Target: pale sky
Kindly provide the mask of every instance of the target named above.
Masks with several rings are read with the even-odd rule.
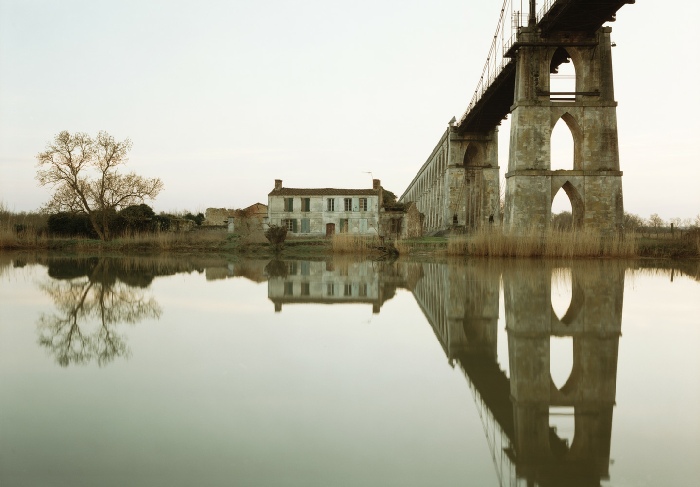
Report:
[[[0,0],[0,203],[12,211],[33,211],[50,198],[50,190],[36,185],[36,156],[59,131],[96,133],[103,129],[118,139],[130,138],[134,144],[127,169],[164,180],[164,190],[151,205],[157,211],[202,211],[208,207],[242,208],[257,202],[265,203],[277,177],[288,187],[370,187],[372,177],[380,179],[384,187],[400,195],[428,157],[453,115],[460,119],[476,87],[498,19],[502,0],[356,0],[348,3],[335,0],[199,0]],[[663,218],[693,218],[700,213],[700,150],[695,140],[700,128],[698,82],[700,71],[693,49],[700,43],[700,7],[696,1],[680,0],[672,3],[643,1],[622,7],[612,27],[614,73],[625,210],[646,217],[655,212]],[[506,172],[509,121],[503,123],[500,134],[500,167]]]

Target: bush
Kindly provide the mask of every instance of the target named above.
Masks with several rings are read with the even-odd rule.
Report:
[[[270,225],[268,229],[265,232],[265,236],[268,241],[272,244],[278,247],[283,244],[286,238],[287,234],[287,228],[282,226]]]
[[[194,214],[188,212],[184,217],[185,219],[189,220],[194,221],[197,226],[201,226],[201,225],[205,219],[205,217],[201,212],[196,215],[192,215]]]
[[[59,212],[48,217],[47,225],[49,233],[59,236],[79,236],[93,238],[99,238],[93,228],[88,216],[85,214],[77,214],[66,212]]]

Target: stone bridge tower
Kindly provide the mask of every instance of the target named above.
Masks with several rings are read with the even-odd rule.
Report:
[[[522,29],[509,53],[517,58],[511,128],[508,171],[506,175],[505,229],[518,232],[534,227],[539,230],[547,229],[550,222],[552,201],[559,190],[565,191],[571,203],[574,225],[610,233],[621,228],[623,218],[622,175],[619,166],[616,107],[614,96],[610,33],[610,27],[603,27],[592,33],[575,31],[543,33],[533,25]],[[551,170],[551,136],[553,127],[561,118],[571,132],[574,146],[573,167],[563,170]],[[554,93],[550,87],[550,73],[555,73],[560,64],[572,61],[576,72],[575,91]]]

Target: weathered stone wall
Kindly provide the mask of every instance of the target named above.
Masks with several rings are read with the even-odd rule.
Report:
[[[207,208],[205,211],[205,219],[202,224],[206,226],[227,226],[229,217],[233,217],[235,214],[235,209],[219,208]]]

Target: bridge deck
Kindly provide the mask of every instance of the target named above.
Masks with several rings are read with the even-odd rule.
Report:
[[[594,32],[607,22],[614,21],[617,10],[626,4],[633,4],[636,0],[549,0],[545,4],[539,16],[537,26],[541,31],[543,37],[559,31]],[[515,76],[515,57],[506,63],[477,101],[463,116],[456,128],[459,133],[487,133],[505,119],[509,112],[514,100]],[[517,49],[517,41],[509,50]]]

